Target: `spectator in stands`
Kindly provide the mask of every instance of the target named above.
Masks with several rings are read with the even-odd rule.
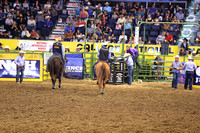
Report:
[[[89,1],[87,4],[90,10],[94,10],[95,9],[91,4]]]
[[[7,39],[9,38],[8,31],[4,31],[3,34],[2,38]]]
[[[173,36],[170,34],[169,33],[169,32],[167,32],[165,40],[167,40],[165,41],[171,45],[175,45],[174,44]]]
[[[197,52],[194,51],[196,50],[193,51],[191,56],[194,58],[194,57],[198,57]]]
[[[186,52],[186,56],[188,54],[189,46],[188,41],[185,37],[183,40],[184,41],[178,44],[179,48],[184,48],[184,51],[182,52]]]
[[[82,21],[83,20],[79,18],[76,26],[77,28],[78,29],[79,29],[81,33],[82,33],[86,32],[84,31],[85,23],[86,22]]]
[[[29,2],[28,4],[26,0],[24,0],[24,3],[22,5],[24,10],[29,10]]]
[[[85,42],[85,35],[83,33],[82,38],[80,38],[79,42]],[[87,43],[87,40],[86,41]]]
[[[131,24],[127,21],[126,20],[125,27],[125,34],[130,34],[131,32]]]
[[[72,23],[72,26],[76,29],[77,27],[77,25],[78,21],[76,17],[74,17],[71,23]],[[78,30],[74,30],[76,31]]]
[[[4,44],[0,43],[0,50],[4,50],[3,49],[2,45]]]
[[[170,26],[170,30],[173,31],[179,31],[179,26],[176,24],[171,24]],[[173,19],[172,22],[175,22]]]
[[[142,11],[142,9],[139,9],[135,16],[136,16],[140,15],[142,19],[143,18],[144,18],[145,15],[144,14]]]
[[[75,29],[70,22],[69,24],[65,30],[65,33],[70,31],[70,30],[74,33],[75,33]]]
[[[104,12],[105,10],[109,13],[107,14],[111,14],[112,10],[111,7],[110,7],[108,2],[106,2],[105,5],[106,5],[103,9]]]
[[[5,46],[4,48],[5,52],[10,52],[10,47],[9,46]]]
[[[199,38],[196,38],[195,40],[195,44],[199,44],[200,42]]]
[[[17,5],[18,6],[20,7],[21,6],[18,0],[16,0],[14,4],[13,5],[14,9]]]
[[[28,20],[27,25],[27,29],[30,30],[33,28],[36,30],[36,21],[34,20],[34,16],[30,16],[32,17]]]
[[[149,13],[150,15],[154,15],[156,13],[157,9],[156,9],[154,4],[153,3],[152,8],[149,9]]]
[[[120,35],[122,30],[122,27],[120,23],[118,22],[117,21],[115,28],[114,32],[113,30],[114,35]]]
[[[115,11],[113,11],[112,18],[112,19],[116,19],[115,20],[119,17],[118,16]]]
[[[163,61],[161,57],[160,58],[158,53],[153,57],[155,57],[154,62],[154,64],[152,68],[152,75],[154,76],[156,71],[154,71],[158,69],[161,70],[161,67],[163,63]],[[160,73],[160,72],[159,71],[159,73]],[[158,75],[159,75],[159,74],[158,73]],[[156,78],[155,77],[155,79],[156,79]]]
[[[20,31],[15,21],[14,20],[12,27],[11,28],[11,32],[12,38],[18,39],[20,37],[19,34],[20,36]]]
[[[38,11],[38,14],[36,16],[36,21],[37,25],[36,23],[37,29],[39,29],[39,31],[42,27],[42,25],[44,21],[44,16],[42,12],[43,11]]]
[[[110,35],[111,37],[112,32],[112,29],[108,26],[103,30],[103,33],[106,38],[107,40]]]
[[[39,39],[37,35],[38,35],[38,34],[34,28],[33,28],[31,32],[30,33],[30,39],[37,40]]]
[[[26,27],[27,23],[26,17],[24,16],[25,17],[20,17],[19,26],[20,31],[21,31]]]
[[[9,31],[10,31],[11,28],[13,23],[12,15],[10,14],[9,13],[5,22],[5,29]]]
[[[76,52],[81,52],[80,49],[79,45],[76,49]]]
[[[170,28],[170,24],[166,23],[164,24],[163,25],[163,30],[166,31]],[[166,16],[164,20],[164,22],[170,22],[169,16]]]
[[[70,50],[68,46],[65,47],[65,52],[68,52],[66,53],[70,52]]]
[[[94,32],[94,27],[91,26],[91,24],[88,24],[87,32],[88,36],[92,36],[92,35]]]
[[[89,16],[88,12],[86,11],[84,10],[86,9],[82,9],[81,13],[80,11],[80,16],[82,20],[86,20]]]
[[[11,18],[13,19],[15,16],[15,10],[13,9],[10,10]],[[8,16],[7,15],[7,17],[8,17]]]
[[[63,9],[61,4],[59,0],[55,6],[55,10],[56,9],[59,15],[63,14],[62,13],[62,9]]]
[[[122,24],[122,26],[125,20],[126,20],[123,14],[122,15],[121,13],[120,18],[118,18],[117,23]]]
[[[21,34],[21,38],[23,39],[27,39],[31,36],[29,32],[26,27],[25,27]]]
[[[58,13],[56,9],[52,6],[50,14],[52,22],[55,24],[57,19],[58,19]]]
[[[19,13],[21,12],[18,10],[17,9],[14,19],[16,22],[18,24],[20,20],[20,17],[23,17],[23,15]]]
[[[123,43],[123,40],[125,44],[127,40],[127,37],[124,33],[123,31],[122,34],[119,36],[118,43]]]
[[[152,45],[151,41],[150,39],[147,43],[147,45]]]
[[[50,16],[46,16],[46,19],[43,25],[42,32],[42,36],[46,37],[47,36],[48,36],[53,25],[53,23],[50,19]]]
[[[92,16],[93,11],[90,9],[89,9],[88,5],[87,7],[85,7],[86,12],[87,10],[88,16],[90,19]]]
[[[156,45],[160,45],[161,47],[162,44],[160,40]]]
[[[4,6],[4,10],[3,11],[5,14],[6,15],[10,13],[10,6],[8,5],[6,6]]]
[[[142,37],[139,37],[139,44],[144,44],[143,40],[142,42]]]
[[[130,36],[128,44],[135,44],[135,37],[134,36]],[[131,40],[132,38],[132,42]]]
[[[71,29],[69,29],[69,31],[65,33],[64,37],[64,41],[71,41],[72,37],[73,37],[73,33]]]
[[[102,34],[103,33],[100,27],[100,25],[97,25],[96,30],[96,32],[95,32],[98,36],[99,39]]]
[[[146,22],[153,22],[152,16],[149,14],[146,19]]]
[[[78,42],[78,40],[74,34],[72,40],[74,42]]]
[[[176,14],[178,20],[179,18],[182,23],[184,20],[184,14],[182,10],[181,10],[177,13]]]
[[[6,17],[5,13],[3,11],[1,7],[0,10],[0,25],[4,25]]]
[[[96,18],[101,20],[103,16],[102,10],[101,7],[102,9],[101,4],[98,4],[98,7],[96,9]]]
[[[34,6],[33,7],[35,14],[40,10],[41,10],[41,7],[38,0],[36,0]]]
[[[135,22],[136,26],[139,22],[140,20],[142,23],[143,19],[142,21],[141,15],[138,15],[135,20]]]
[[[45,5],[44,3],[44,8],[48,7],[46,8],[50,9],[51,8],[51,4],[50,1],[47,1]]]

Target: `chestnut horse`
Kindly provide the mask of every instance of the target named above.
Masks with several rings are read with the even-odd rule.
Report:
[[[110,72],[110,67],[107,63],[103,61],[99,61],[96,66],[95,73],[96,73],[98,85],[99,85],[100,93],[103,94],[105,93],[105,85],[109,78]],[[102,85],[103,83],[103,87]]]
[[[57,77],[59,80],[59,88],[61,88],[61,79],[63,75],[63,62],[60,57],[61,56],[54,56],[50,61],[49,59],[48,66],[48,67],[50,74],[52,82],[52,89],[55,89],[55,85]],[[65,59],[67,63],[67,61],[66,57],[63,59]],[[66,65],[65,63],[64,65]]]

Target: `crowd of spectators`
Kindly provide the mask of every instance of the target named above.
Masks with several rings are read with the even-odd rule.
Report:
[[[23,2],[17,0],[13,2],[12,2],[5,0],[4,1],[0,0],[0,22],[1,26],[4,25],[4,29],[7,31],[1,32],[0,33],[0,38],[13,38],[20,39],[18,38],[25,39],[44,39],[49,36],[51,29],[56,22],[58,18],[59,17],[57,16],[62,14],[62,7],[59,1],[46,1],[45,5],[40,3],[44,1],[34,0],[29,0],[29,2],[26,1],[28,0],[23,0]]]
[[[82,2],[76,9],[74,17],[71,19],[71,23],[66,27],[64,36],[64,40],[67,41],[93,42],[93,38],[97,42],[101,42],[108,41],[111,43],[121,43],[125,40],[125,43],[134,43],[135,38],[134,34],[135,30],[135,26],[141,21],[152,22],[176,22],[178,23],[184,21],[184,9],[178,5],[166,5],[164,4],[158,7],[155,7],[154,3],[150,3],[148,9],[144,8],[146,7],[145,3],[141,2],[121,2],[111,5],[107,2],[103,3],[96,3],[97,5],[93,3],[87,2]],[[0,33],[0,38],[42,39],[46,39],[57,20],[59,15],[60,15],[65,24],[68,16],[68,12],[67,9],[62,7],[60,1],[48,1],[44,4],[40,4],[39,0],[33,1],[31,0],[28,2],[25,0],[22,2],[16,1],[12,3],[6,0],[4,1],[0,0],[0,23],[5,27],[6,31]],[[176,42],[180,29],[180,25],[174,24],[145,24],[145,33],[143,31],[144,26],[142,24],[141,28],[139,42],[140,44],[144,43],[149,44],[161,44],[162,42],[166,42],[173,46]],[[93,19],[96,21],[90,20],[87,23],[87,36],[85,41],[85,35],[86,19],[88,18]],[[145,41],[143,39],[143,34],[145,34]],[[133,32],[131,33],[131,27]],[[123,31],[125,27],[125,32]]]
[[[174,22],[176,23],[183,22],[185,17],[184,13],[184,9],[178,5],[173,5],[167,6],[163,4],[159,7],[157,7],[152,3],[148,9],[144,8],[146,7],[145,3],[133,2],[120,2],[112,6],[107,2],[105,3],[98,3],[98,5],[94,5],[89,2],[81,3],[77,9],[75,15],[72,20],[70,24],[66,28],[64,37],[65,41],[72,41],[76,40],[81,41],[93,42],[93,37],[96,42],[101,42],[108,41],[111,43],[121,43],[125,40],[125,43],[134,43],[135,37],[134,38],[135,27],[138,23],[142,21],[149,22]],[[145,24],[145,40],[143,40],[143,34],[144,34],[143,30],[144,26],[142,24],[140,34],[140,39],[139,43],[156,44],[160,44],[163,42],[169,43],[171,45],[175,45],[181,27],[177,24],[155,24]],[[85,40],[81,37],[85,35],[85,27],[87,18],[95,19],[96,27],[93,20],[89,20],[87,23],[87,40]],[[131,27],[133,32],[131,33]],[[123,31],[125,27],[125,32]],[[95,28],[95,33],[93,32]]]

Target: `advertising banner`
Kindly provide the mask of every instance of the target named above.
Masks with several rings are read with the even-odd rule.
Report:
[[[16,63],[15,65],[14,60],[8,59],[0,59],[0,78],[16,78]],[[25,63],[25,65],[24,78],[29,79],[40,79],[40,62],[41,64],[40,60],[26,60]]]
[[[48,59],[54,54],[52,53],[44,53],[44,65],[47,65]]]
[[[67,74],[64,74],[65,77],[68,78],[83,79],[83,58],[68,58],[68,62],[66,64]]]
[[[200,85],[200,66],[198,66],[194,74],[194,78],[193,83],[195,85]]]
[[[49,50],[53,44],[53,41],[37,41],[23,40],[19,40],[19,44],[22,48],[22,50],[29,51],[49,51]]]

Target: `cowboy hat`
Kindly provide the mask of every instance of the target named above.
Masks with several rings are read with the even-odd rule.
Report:
[[[180,58],[179,55],[176,55],[175,58]]]
[[[20,54],[25,54],[26,52],[25,53],[22,49],[19,53]]]
[[[7,15],[8,17],[13,15],[10,14]]]
[[[38,14],[42,14],[43,12],[42,11],[38,11]]]
[[[87,6],[86,5],[85,10],[88,10],[90,8]]]
[[[67,47],[66,45],[65,50],[66,48],[69,49],[68,45]]]
[[[10,47],[9,46],[5,46],[4,49],[10,49]]]
[[[16,45],[18,46],[16,47],[21,48],[21,45],[19,44]]]
[[[196,41],[199,41],[198,37],[197,39],[196,37]]]
[[[187,40],[189,39],[185,38],[182,40],[189,41]]]
[[[4,44],[0,43],[0,47],[1,46]]]
[[[46,16],[45,19],[52,18],[50,16]]]
[[[76,49],[80,49],[80,47],[78,45]]]
[[[60,37],[56,38],[56,41],[62,41],[62,39],[63,38]]]
[[[102,43],[103,46],[107,46],[108,44],[108,42],[106,42]]]
[[[105,5],[107,5],[108,4],[109,6],[109,2],[106,2]]]
[[[192,60],[193,59],[191,55],[190,57],[189,55],[188,60]]]
[[[91,3],[89,2],[86,4],[91,5]]]
[[[124,56],[124,58],[130,56],[130,53],[125,53]]]

